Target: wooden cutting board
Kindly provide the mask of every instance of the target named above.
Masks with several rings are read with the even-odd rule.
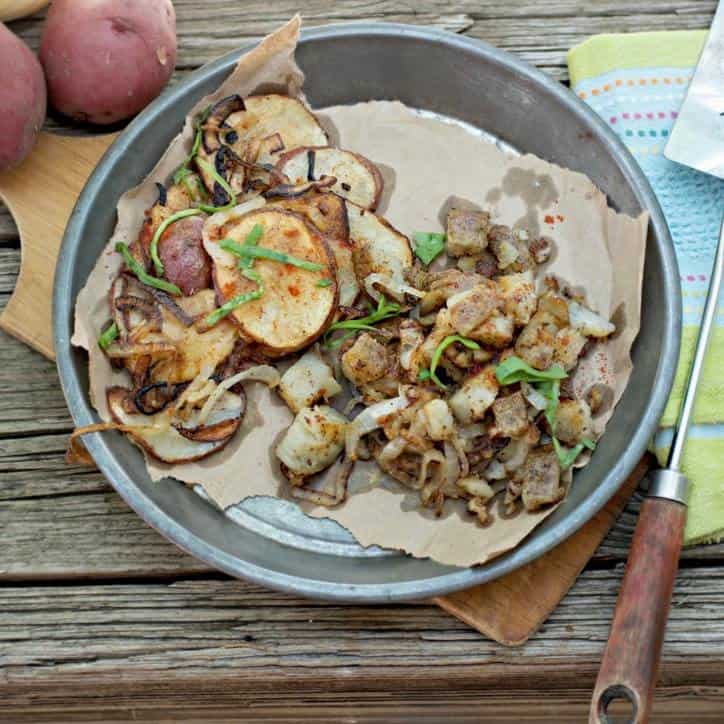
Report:
[[[116,135],[75,137],[41,133],[33,153],[18,169],[0,174],[0,196],[12,213],[21,237],[21,268],[13,295],[0,318],[0,327],[48,357],[54,359],[51,304],[54,272],[64,229],[82,186]],[[617,494],[601,512],[575,534],[546,555],[502,578],[468,590],[434,599],[438,605],[482,633],[507,646],[521,645],[539,628],[570,588],[616,519],[648,468],[648,458],[644,458]]]

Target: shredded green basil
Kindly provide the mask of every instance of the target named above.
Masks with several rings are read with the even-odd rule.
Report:
[[[153,236],[150,245],[150,255],[153,262],[156,273],[159,277],[163,275],[165,270],[163,264],[158,255],[158,245],[162,235],[170,225],[184,218],[202,213],[200,209],[196,208],[189,208],[177,212],[173,214],[160,223]]]
[[[263,235],[263,228],[261,224],[256,223],[247,236],[244,241],[244,246],[256,246]],[[244,257],[239,260],[238,265],[241,269],[248,268],[246,269],[252,268],[254,262],[254,258],[248,258]]]
[[[413,232],[414,250],[417,257],[427,266],[443,251],[445,247],[446,235],[441,233],[427,232]]]
[[[126,264],[141,282],[148,285],[176,296],[181,296],[182,293],[179,287],[169,282],[152,276],[145,271],[142,266],[132,255],[127,245],[122,242],[116,242],[115,250],[121,254]]]
[[[538,370],[529,365],[520,358],[516,356],[511,356],[497,366],[495,372],[496,378],[501,385],[509,385],[518,382],[530,382],[530,383],[564,379],[569,376],[561,366],[556,364],[544,371]]]
[[[217,172],[214,166],[203,158],[197,157],[196,162],[202,170],[211,175],[215,182],[219,184],[229,197],[229,202],[223,206],[218,207],[202,203],[198,204],[198,208],[210,214],[228,210],[234,207],[237,201],[236,194],[232,189],[228,182]]]
[[[202,141],[203,133],[202,127],[210,113],[212,107],[210,103],[199,116],[195,125],[195,134],[194,139],[190,153],[172,177],[173,183],[177,184],[184,180],[189,175],[193,173],[189,167],[196,157]]]
[[[98,344],[101,349],[106,350],[110,345],[119,335],[119,331],[116,323],[114,322],[98,337]]]
[[[320,280],[319,280],[316,285],[317,287],[324,288],[331,286],[333,282],[331,279],[325,278]]]
[[[301,259],[292,255],[266,248],[253,245],[240,245],[236,242],[230,239],[224,239],[219,242],[219,246],[223,249],[244,258],[255,259],[264,259],[294,266],[309,271],[320,271],[326,268],[324,265]]]
[[[373,325],[385,320],[399,315],[401,310],[397,303],[388,303],[383,294],[379,299],[377,308],[365,317],[337,322],[331,325],[324,336],[324,346],[329,349],[337,348],[347,339],[361,330],[375,331],[377,329]],[[334,332],[340,330],[348,330],[346,333],[333,340],[329,338]]]
[[[430,368],[421,371],[418,378],[423,381],[430,378],[436,385],[442,389],[447,389],[447,386],[440,380],[436,374],[436,370],[444,352],[449,346],[455,343],[460,343],[465,347],[472,350],[479,350],[480,346],[477,342],[459,335],[449,335],[442,340],[435,349],[431,358]]]

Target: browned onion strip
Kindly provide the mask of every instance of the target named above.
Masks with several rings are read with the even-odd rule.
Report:
[[[78,464],[94,466],[95,462],[86,449],[82,442],[81,438],[83,435],[110,430],[116,430],[127,433],[132,431],[131,427],[112,422],[98,423],[75,429],[69,438],[67,450],[65,456],[65,460],[67,464]]]
[[[283,198],[296,198],[303,195],[312,190],[323,190],[334,185],[337,181],[336,177],[330,176],[326,176],[317,181],[303,183],[298,185],[280,184],[269,189],[262,194],[266,199]]]
[[[345,459],[341,464],[332,487],[332,492],[325,490],[317,490],[305,485],[294,485],[290,486],[291,495],[296,499],[303,500],[325,507],[333,507],[338,505],[346,499],[349,478],[354,466],[354,461]]]
[[[188,327],[192,325],[194,320],[166,293],[161,290],[150,288],[150,292],[157,302],[167,308],[184,326]]]

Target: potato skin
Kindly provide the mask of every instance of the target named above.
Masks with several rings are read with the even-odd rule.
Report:
[[[41,39],[40,57],[47,78],[50,103],[59,112],[74,119],[102,125],[116,122],[136,114],[158,95],[170,78],[176,63],[176,40],[175,13],[171,0],[54,0],[48,12]]]
[[[4,24],[0,23],[0,62],[3,68],[3,87],[0,103],[0,170],[6,170],[19,164],[32,150],[38,133],[43,124],[46,113],[46,87],[41,66],[36,57],[24,42],[10,31]]]

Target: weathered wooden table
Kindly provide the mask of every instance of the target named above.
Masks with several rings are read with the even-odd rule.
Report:
[[[294,598],[231,579],[186,556],[149,528],[124,504],[98,472],[65,466],[63,456],[71,424],[53,364],[0,332],[0,721],[202,720],[206,722],[254,719],[271,722],[583,722],[609,625],[638,505],[634,499],[571,591],[542,630],[520,650],[495,645],[431,604],[373,607],[343,607]],[[590,35],[602,32],[707,27],[715,1],[631,0],[560,0],[332,1],[176,0],[180,49],[176,79],[243,41],[269,32],[301,7],[308,25],[355,20],[389,20],[432,25],[488,41],[531,61],[565,82],[565,50]],[[668,630],[654,722],[724,722],[724,544],[685,550]],[[4,208],[0,213],[0,304],[4,305],[14,285],[21,253],[15,227]],[[14,22],[13,29],[37,47],[41,20]]]

